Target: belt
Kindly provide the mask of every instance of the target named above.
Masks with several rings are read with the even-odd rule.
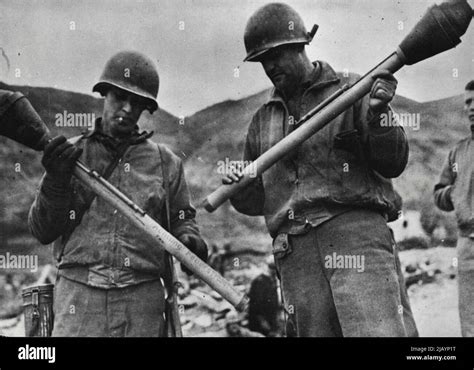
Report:
[[[129,269],[122,269],[108,266],[98,265],[96,266],[78,266],[63,268],[58,270],[58,275],[74,281],[82,283],[91,286],[104,289],[119,288],[135,285],[148,281],[161,279],[158,273],[137,271]]]

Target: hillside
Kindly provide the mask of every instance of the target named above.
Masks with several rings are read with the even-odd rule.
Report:
[[[184,160],[187,179],[196,205],[210,192],[220,185],[220,176],[217,172],[217,162],[224,159],[235,160],[240,159],[247,127],[253,114],[267,99],[269,90],[239,100],[222,102],[202,110],[183,120],[161,110],[152,115],[144,113],[140,121],[141,128],[155,131],[154,140],[168,144]],[[397,96],[392,104],[397,113],[420,114],[420,129],[406,128],[410,144],[410,157],[407,169],[395,182],[396,187],[404,199],[406,209],[427,209],[429,213],[440,215],[432,206],[431,193],[446,155],[455,142],[468,133],[468,128],[461,124],[462,98],[456,97],[425,103],[419,103],[403,97]],[[0,210],[0,245],[4,248],[30,248],[38,244],[28,234],[26,220],[28,209],[32,202],[42,169],[39,155],[1,136],[0,162],[2,167]],[[271,241],[266,232],[262,218],[252,218],[238,214],[227,203],[211,215],[198,206],[198,221],[206,238],[219,247],[228,244],[234,249],[254,249],[267,252]],[[92,96],[48,88],[9,86],[0,83],[0,89],[18,90],[24,93],[54,133],[62,133],[69,137],[77,134],[83,129],[54,127],[55,114],[63,112],[101,114],[102,100]],[[15,172],[15,166],[18,162],[21,166],[21,172]],[[441,215],[442,220],[453,218]]]
[[[419,129],[412,127],[405,127],[410,145],[410,159],[406,170],[395,182],[398,190],[402,194],[406,204],[411,204],[416,207],[421,194],[426,190],[425,186],[433,187],[448,151],[459,140],[470,133],[466,124],[462,124],[462,97],[458,96],[437,101],[422,103],[400,96],[396,96],[392,104],[394,111],[401,114],[405,113],[419,114]],[[244,140],[248,125],[253,114],[266,99],[269,91],[264,91],[245,99],[220,103],[199,112],[187,119],[191,126],[189,129],[197,133],[193,138],[197,147],[187,163],[192,174],[196,172],[200,176],[191,176],[189,180],[195,187],[208,191],[209,187],[215,187],[219,185],[219,177],[216,172],[217,161],[223,160],[227,157],[231,160],[240,159]]]

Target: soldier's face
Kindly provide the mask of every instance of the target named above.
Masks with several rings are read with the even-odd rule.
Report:
[[[103,115],[104,123],[111,135],[115,137],[124,137],[130,135],[134,130],[142,112],[146,107],[146,101],[138,96],[121,89],[113,87],[112,86],[105,96]]]
[[[291,93],[296,86],[298,86],[302,76],[301,75],[302,68],[301,67],[302,60],[301,55],[301,48],[299,48],[294,45],[284,45],[270,50],[262,55],[259,61],[260,61],[267,75],[277,89],[283,92]]]
[[[468,120],[469,118],[470,123],[474,123],[474,90],[466,90],[464,96],[464,108],[467,114]]]

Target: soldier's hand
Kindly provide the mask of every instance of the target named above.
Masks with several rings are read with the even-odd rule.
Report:
[[[45,147],[43,157],[41,162],[47,173],[47,175],[60,185],[66,185],[70,183],[75,163],[82,153],[82,149],[76,147],[68,141],[63,135],[53,138]]]
[[[207,262],[208,254],[208,250],[207,245],[203,239],[196,235],[190,234],[185,234],[181,236],[180,235],[179,239],[187,248],[205,262]],[[192,272],[186,267],[182,263],[181,268],[187,275],[192,275]]]
[[[243,175],[241,172],[237,171],[233,171],[222,178],[222,183],[225,185],[229,185],[235,182],[236,183],[240,181],[243,176]]]
[[[370,108],[373,112],[378,112],[384,109],[391,101],[395,95],[396,90],[397,86],[397,80],[392,73],[387,70],[382,70],[373,76],[374,82],[371,89],[370,96],[370,100],[369,104]]]

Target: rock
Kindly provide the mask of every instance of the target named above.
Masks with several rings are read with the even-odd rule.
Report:
[[[213,269],[217,271],[222,275],[224,275],[226,269],[225,266],[226,260],[227,250],[223,250],[218,247],[214,243],[213,245],[212,243],[210,248],[211,252],[208,259],[208,263]]]
[[[223,298],[220,294],[213,290],[209,293],[211,296],[211,297],[218,301],[222,301],[223,299]]]
[[[178,277],[179,282],[181,286],[179,290],[178,289],[178,294],[179,298],[183,298],[189,295],[191,288],[190,289],[190,284],[187,278],[184,278],[183,274]]]
[[[187,331],[191,330],[194,326],[194,322],[188,320],[184,323],[181,323],[181,327],[183,331]]]
[[[56,269],[53,265],[47,264],[42,268],[41,273],[34,285],[40,285],[50,283],[54,284],[55,283],[57,270]]]
[[[213,322],[212,318],[208,315],[204,315],[206,314],[202,315],[201,315],[194,319],[194,324],[202,327],[205,328],[212,326]]]
[[[250,330],[255,331],[267,336],[272,332],[278,331],[278,316],[281,308],[280,308],[276,284],[273,278],[265,274],[261,274],[255,278],[252,282],[248,296],[250,300],[249,303],[248,317]]]
[[[410,273],[414,273],[417,269],[417,265],[413,263],[408,265],[405,268],[405,272]]]
[[[232,308],[232,305],[226,301],[221,301],[219,302],[214,299],[211,295],[206,293],[199,290],[191,290],[190,294],[198,299],[198,304],[208,309],[209,311],[217,313],[221,313]]]
[[[227,327],[226,327],[228,335],[231,337],[265,337],[263,334],[256,332],[250,330],[241,326],[236,323],[228,323]]]
[[[186,297],[178,300],[178,305],[182,305],[186,309],[194,307],[198,305],[199,301],[197,298],[191,295],[190,295]]]

